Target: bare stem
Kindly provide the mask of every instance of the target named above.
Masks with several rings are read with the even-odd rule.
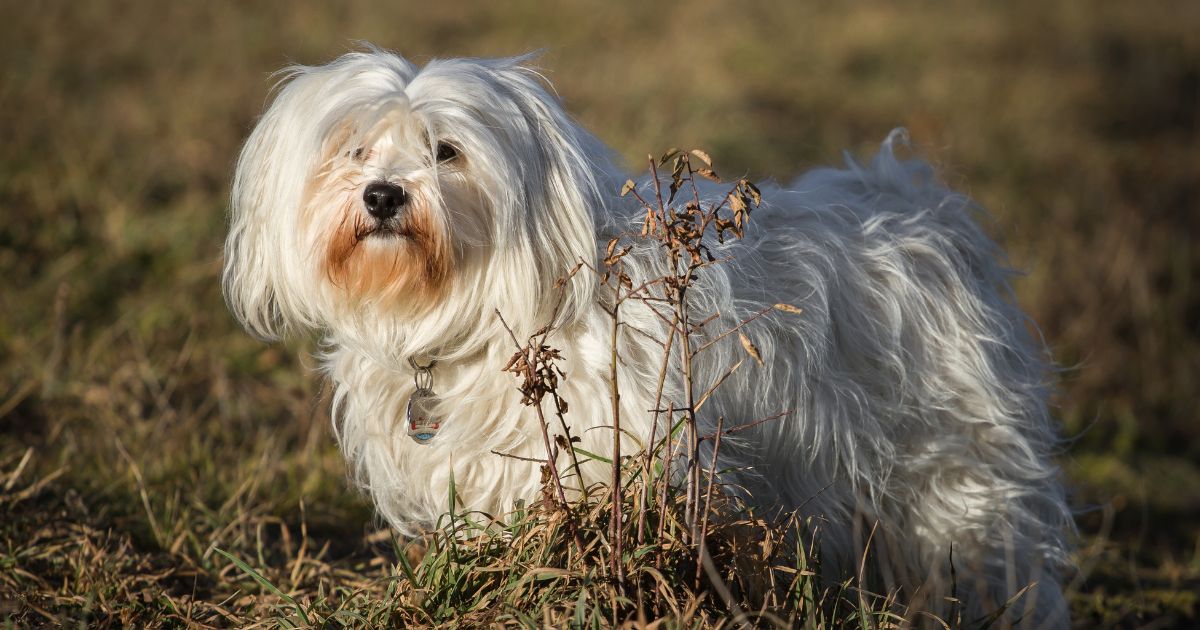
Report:
[[[668,509],[667,501],[668,491],[671,481],[670,476],[672,463],[674,455],[674,446],[675,442],[673,438],[674,420],[674,409],[673,402],[668,404],[665,443],[663,458],[663,475],[660,481],[659,494],[659,505],[663,512],[660,519],[657,535],[660,541],[664,534],[667,519],[666,516]]]
[[[539,425],[546,453],[545,462],[559,502],[559,506],[567,520],[568,527],[571,533],[578,552],[582,556],[584,552],[584,546],[576,525],[564,492],[555,459],[555,455],[548,432],[548,428],[540,400],[534,404],[539,421]],[[522,347],[511,328],[504,319],[500,311],[496,310],[497,315],[519,352],[525,355],[525,378],[532,380],[536,371],[536,363],[539,359],[536,350],[531,347]]]
[[[656,430],[661,418],[661,404],[670,357],[675,335],[675,330],[673,325],[668,331],[667,339],[664,343],[663,360],[661,365],[655,393],[654,414],[652,422],[650,436],[645,455],[645,476],[646,482],[642,490],[644,501],[651,485],[653,460],[657,449],[656,440]],[[644,541],[644,530],[646,515],[645,504],[644,502],[639,514],[638,533],[638,541],[639,547]],[[672,420],[668,418],[664,439],[669,442]],[[660,501],[660,509],[663,505]]]
[[[676,293],[677,302],[676,309],[681,332],[680,345],[685,405],[684,409],[687,419],[688,463],[685,510],[685,523],[690,528],[689,539],[694,542],[698,533],[699,474],[698,461],[698,448],[699,444],[693,385],[694,376],[692,368],[691,335],[688,324],[688,311],[686,301],[686,289],[690,281],[690,272],[684,274],[684,278]]]
[[[618,345],[619,323],[619,301],[616,301],[611,312],[612,319],[610,357],[610,393],[613,421],[612,475],[611,482],[613,496],[611,520],[611,538],[613,542],[612,571],[619,581],[624,581],[622,555],[623,529],[622,525],[623,515],[623,494],[621,482],[621,456],[620,395],[618,381]],[[619,281],[615,290],[619,297],[620,287]]]
[[[561,410],[562,404],[557,392],[552,390],[551,394],[554,400],[555,406],[555,412],[564,433],[568,446],[567,451],[578,482],[580,486],[581,491],[585,493],[584,481],[570,429]]]

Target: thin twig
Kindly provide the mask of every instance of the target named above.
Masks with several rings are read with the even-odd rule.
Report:
[[[703,440],[709,440],[722,435],[728,435],[752,428],[764,423],[781,418],[792,413],[795,410],[787,410],[770,416],[748,423],[737,426],[722,432],[718,428],[718,433],[709,434],[700,438]]]
[[[718,387],[744,363],[745,358],[739,360],[719,377],[715,383],[704,392],[696,403],[696,411],[703,407],[705,403]]]
[[[724,416],[718,416],[716,436],[714,444],[712,460],[710,464],[708,483],[699,538],[699,545],[701,549],[705,548],[709,520],[709,516],[711,512],[711,503],[715,479],[715,472],[717,468]],[[699,582],[700,574],[700,567],[698,563],[696,578]]]
[[[545,464],[546,460],[542,458],[527,457],[498,451],[491,448],[490,453],[503,457],[521,461],[541,464]]]
[[[733,327],[727,330],[698,348],[695,352],[698,354],[733,333],[738,331],[745,326],[774,309],[774,306],[768,306],[743,320]]]

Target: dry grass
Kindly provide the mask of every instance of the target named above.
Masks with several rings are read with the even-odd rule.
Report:
[[[294,356],[305,347],[263,347],[239,331],[221,304],[217,276],[231,159],[268,93],[267,73],[289,61],[322,62],[363,38],[419,58],[440,55],[501,55],[547,47],[541,63],[571,110],[630,161],[663,146],[706,146],[721,159],[725,172],[782,177],[877,143],[892,126],[905,125],[953,184],[970,189],[992,212],[1017,265],[1031,271],[1017,288],[1065,366],[1060,412],[1073,442],[1063,458],[1083,505],[1107,506],[1084,515],[1083,566],[1074,603],[1081,625],[1190,624],[1200,615],[1200,475],[1193,375],[1200,372],[1200,258],[1191,242],[1200,227],[1200,73],[1199,7],[1192,2],[994,3],[936,5],[769,3],[735,8],[702,0],[672,14],[655,3],[438,3],[406,8],[397,3],[163,3],[130,1],[7,3],[0,7],[0,505],[0,614],[20,626],[80,621],[90,625],[275,624],[296,610],[213,549],[226,549],[319,618],[396,623],[401,606],[395,544],[375,528],[368,505],[347,491],[318,382]]]

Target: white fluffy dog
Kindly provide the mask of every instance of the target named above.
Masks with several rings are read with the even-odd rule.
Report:
[[[290,68],[276,97],[253,131],[237,163],[223,281],[229,307],[250,332],[270,340],[296,330],[323,335],[322,364],[334,382],[335,431],[356,478],[394,528],[409,535],[430,527],[447,508],[447,486],[452,474],[465,507],[497,514],[540,494],[538,465],[494,453],[544,457],[539,421],[502,368],[515,346],[495,312],[499,311],[521,340],[557,317],[550,342],[564,355],[561,395],[572,403],[566,419],[589,451],[611,452],[609,288],[590,273],[576,273],[563,296],[554,283],[581,260],[595,266],[610,235],[639,229],[638,207],[617,194],[624,176],[604,146],[574,122],[522,59],[449,59],[416,66],[398,56],[374,49],[345,55],[325,66]],[[973,222],[974,204],[936,182],[925,162],[897,160],[894,133],[870,164],[812,171],[785,187],[767,187],[745,238],[720,247],[730,262],[705,269],[690,294],[693,308],[732,324],[765,305],[791,302],[804,313],[775,312],[750,326],[766,366],[743,367],[718,389],[701,416],[709,433],[719,415],[732,427],[790,409],[788,416],[742,432],[722,446],[722,460],[738,464],[732,479],[761,508],[798,509],[820,521],[824,568],[832,577],[856,571],[868,530],[877,527],[870,551],[877,578],[936,609],[951,590],[951,559],[968,612],[991,610],[1032,581],[1038,584],[1013,607],[1025,622],[1065,624],[1067,611],[1059,583],[1071,520],[1052,455],[1058,443],[1047,408],[1048,359],[1027,318],[1014,304],[998,249]],[[621,309],[619,388],[629,453],[650,436],[663,324],[645,306]],[[698,381],[709,384],[742,355],[735,334],[699,355]],[[655,249],[647,245],[625,258],[635,280],[656,276]],[[681,383],[672,376],[665,397],[681,406]]]

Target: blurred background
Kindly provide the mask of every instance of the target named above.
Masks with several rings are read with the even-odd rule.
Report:
[[[706,148],[722,173],[785,180],[809,168],[842,161],[843,151],[866,157],[894,126],[909,127],[918,154],[933,162],[950,185],[969,192],[991,213],[989,231],[1005,244],[1022,276],[1015,289],[1062,367],[1057,404],[1067,440],[1061,457],[1081,513],[1080,563],[1073,604],[1081,625],[1194,623],[1200,603],[1200,433],[1196,381],[1200,360],[1200,2],[1171,2],[718,2],[364,2],[183,3],[142,0],[76,2],[0,0],[0,544],[0,615],[31,624],[67,616],[120,623],[170,616],[178,602],[215,602],[234,590],[229,572],[210,552],[213,544],[255,555],[267,571],[288,554],[298,525],[325,547],[326,580],[366,575],[376,566],[371,509],[349,489],[331,434],[323,382],[311,374],[310,341],[266,347],[241,332],[221,302],[219,272],[230,174],[237,151],[269,97],[273,71],[289,63],[321,64],[366,40],[420,62],[440,56],[502,56],[541,50],[537,63],[573,114],[638,171],[647,155],[675,146]],[[256,608],[243,597],[225,603],[226,621],[253,618]]]

